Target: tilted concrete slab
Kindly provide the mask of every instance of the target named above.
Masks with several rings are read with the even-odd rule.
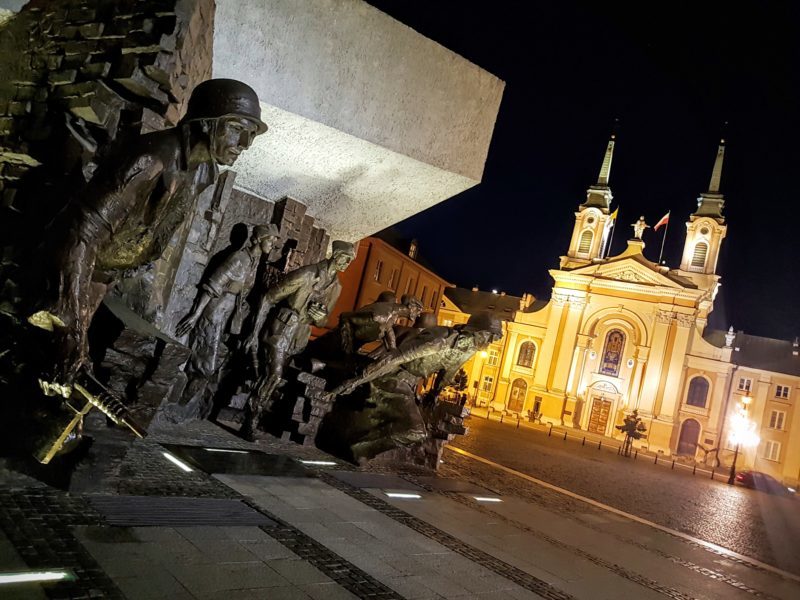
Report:
[[[263,118],[271,128],[236,162],[237,184],[272,201],[289,195],[307,204],[310,212],[337,239],[358,240],[472,187],[480,182],[504,86],[501,80],[360,0],[218,0],[214,36],[214,77],[238,78],[254,87],[262,103]]]

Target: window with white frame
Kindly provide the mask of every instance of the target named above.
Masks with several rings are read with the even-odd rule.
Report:
[[[584,254],[589,253],[591,249],[593,238],[593,234],[591,230],[586,230],[582,232],[579,241],[578,252]]]
[[[775,398],[781,398],[785,399],[789,397],[790,386],[777,385],[776,388]]]
[[[496,366],[499,361],[499,354],[497,350],[493,348],[490,348],[487,363],[490,366]]]
[[[527,341],[520,344],[517,361],[517,365],[528,368],[532,367],[535,355],[535,346],[531,341]]]
[[[483,379],[481,386],[481,391],[486,392],[491,392],[493,385],[494,376],[486,375]]]
[[[694,249],[691,264],[692,267],[696,267],[701,268],[705,266],[708,249],[708,243],[702,242],[697,243]]]
[[[405,291],[404,293],[408,294],[409,293],[413,293],[415,289],[415,286],[416,282],[414,278],[409,278],[407,281]]]
[[[786,415],[785,411],[777,410],[772,410],[771,413],[769,423],[769,428],[772,429],[783,430]]]
[[[392,291],[396,291],[399,279],[399,269],[393,269],[389,279],[388,286]]]
[[[381,260],[377,260],[373,277],[376,282],[380,282],[382,272],[383,268],[383,261]]]
[[[453,325],[453,321],[450,319],[443,319],[442,321],[442,325],[448,327],[452,327]]]
[[[752,388],[752,378],[743,377],[739,379],[738,390],[741,391],[750,392]]]
[[[780,442],[769,440],[768,439],[765,443],[763,458],[774,461],[779,461],[780,457],[780,452],[781,446]]]

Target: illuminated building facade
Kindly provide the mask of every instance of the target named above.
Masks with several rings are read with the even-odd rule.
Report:
[[[494,408],[540,417],[542,422],[566,426],[605,436],[613,436],[624,415],[637,408],[647,427],[647,437],[636,443],[652,451],[712,463],[717,453],[723,464],[729,464],[735,448],[729,439],[729,422],[745,396],[752,397],[747,413],[756,423],[760,444],[743,452],[737,464],[771,474],[789,484],[797,484],[800,472],[800,412],[795,407],[800,391],[800,361],[797,344],[736,333],[705,330],[719,285],[717,261],[726,230],[720,181],[724,156],[724,142],[719,147],[707,192],[700,195],[696,212],[690,214],[681,265],[676,269],[654,263],[644,257],[643,220],[634,226],[634,235],[620,255],[605,257],[613,221],[609,180],[615,141],[610,139],[597,183],[588,189],[586,201],[577,208],[571,241],[558,269],[550,270],[554,283],[550,302],[517,312],[507,325],[499,356],[491,356],[490,385],[480,380],[480,389]]]

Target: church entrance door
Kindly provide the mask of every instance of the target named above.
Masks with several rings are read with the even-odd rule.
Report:
[[[594,397],[592,401],[591,411],[588,426],[588,432],[605,435],[606,428],[611,408],[612,402],[599,397]]]
[[[697,443],[700,432],[700,425],[695,419],[687,419],[683,424],[680,435],[677,451],[677,455],[683,455],[694,456],[697,450]]]

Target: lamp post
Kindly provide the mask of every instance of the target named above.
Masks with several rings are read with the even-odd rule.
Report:
[[[477,406],[477,400],[480,389],[481,388],[483,371],[485,366],[486,359],[488,356],[488,352],[484,350],[479,353],[482,362],[477,383],[475,387],[475,393],[473,399],[473,406]]]
[[[761,439],[755,431],[756,424],[748,418],[748,408],[752,400],[751,396],[744,396],[741,403],[730,420],[730,426],[729,441],[735,445],[734,455],[727,483],[730,485],[735,485],[736,467],[739,451],[741,446],[748,447],[757,445]]]

